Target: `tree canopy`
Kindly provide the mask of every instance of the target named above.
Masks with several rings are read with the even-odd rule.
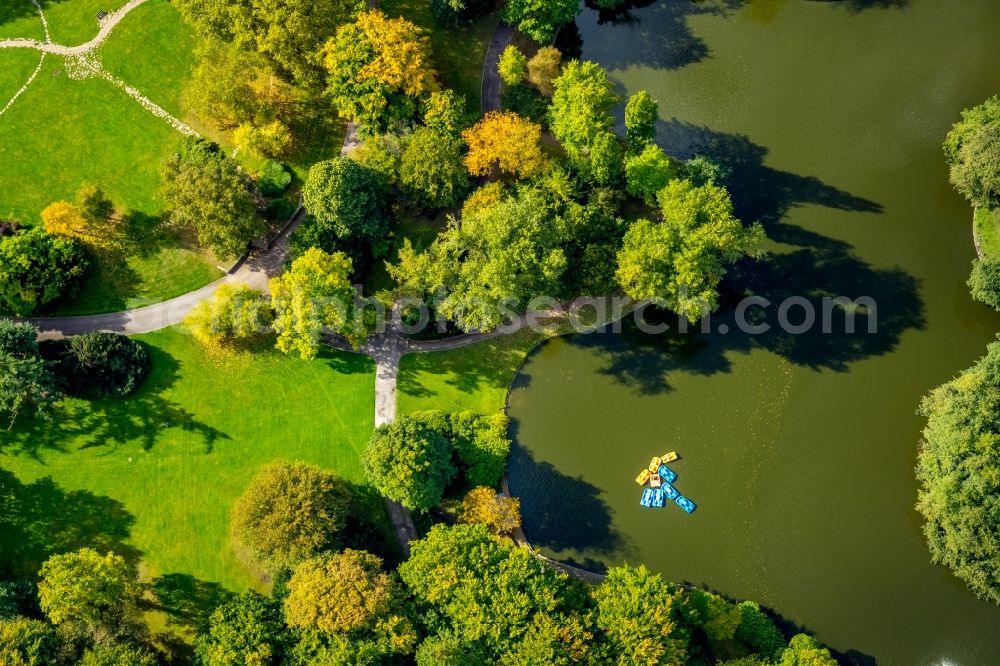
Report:
[[[529,177],[537,173],[545,164],[546,160],[541,148],[541,130],[540,126],[511,112],[489,112],[474,126],[463,133],[463,137],[469,148],[465,163],[470,173],[477,176],[487,176],[497,167],[500,172],[519,178]]]
[[[330,252],[355,248],[359,245],[370,245],[384,237],[390,221],[386,199],[387,184],[383,175],[352,159],[338,157],[312,165],[303,192],[303,202],[310,216],[296,231],[296,244],[304,248],[314,247]]]
[[[189,226],[197,231],[199,242],[221,256],[230,257],[240,256],[245,252],[250,241],[264,233],[263,220],[257,216],[255,202],[249,191],[249,181],[233,160],[228,159],[218,145],[203,139],[189,138],[182,150],[167,159],[162,170],[163,185],[160,192],[169,205],[171,221],[177,224]]]
[[[630,151],[638,153],[644,149],[652,142],[656,135],[656,125],[658,118],[658,106],[646,90],[640,90],[630,98],[626,106],[625,115],[626,138]]]
[[[451,462],[451,447],[445,435],[418,419],[410,416],[402,416],[389,424],[383,425],[375,430],[362,456],[362,461],[368,478],[380,493],[413,511],[426,511],[440,502],[445,488],[456,472]]]
[[[663,221],[658,223],[642,220],[636,222],[627,230],[618,259],[617,277],[625,292],[635,300],[652,299],[691,320],[696,320],[714,310],[718,304],[718,286],[726,272],[727,265],[746,255],[757,256],[764,237],[762,228],[757,224],[745,228],[734,215],[729,193],[723,188],[710,183],[698,188],[688,181],[674,180],[658,195]]]
[[[62,297],[72,296],[76,291],[82,278],[86,273],[90,263],[80,242],[74,238],[51,235],[41,228],[36,228],[0,238],[0,309],[19,316],[28,316],[35,313],[42,307]]]
[[[271,279],[269,284],[274,312],[273,326],[278,335],[277,348],[285,353],[298,352],[303,359],[316,358],[324,329],[328,328],[340,333],[356,344],[364,339],[365,332],[358,328],[359,322],[355,320],[355,292],[350,280],[352,262],[344,253],[336,252],[331,254],[317,248],[311,248],[292,262],[290,268],[281,275]]]
[[[574,0],[508,0],[503,10],[502,17],[507,24],[515,26],[522,32],[541,44],[546,44],[552,41],[559,28],[575,19],[580,10],[580,4]]]
[[[198,302],[184,320],[184,325],[189,328],[196,340],[209,347],[230,346],[253,340],[263,334],[272,321],[271,306],[263,293],[244,284],[224,284],[219,286],[211,298]]]
[[[34,407],[37,415],[41,417],[47,416],[49,409],[61,396],[56,379],[47,363],[41,358],[37,341],[37,330],[28,323],[15,323],[6,319],[0,319],[0,413],[8,416],[8,429],[12,428],[18,417],[26,407]]]
[[[390,613],[395,595],[393,579],[383,570],[380,558],[367,552],[347,549],[335,554],[327,554],[301,563],[295,570],[288,584],[288,595],[284,601],[286,617],[290,626],[316,629],[326,632],[351,632],[373,627],[376,621]]]
[[[196,652],[199,662],[205,666],[268,666],[281,656],[286,636],[286,631],[280,604],[253,591],[246,591],[217,607],[210,615],[205,629],[195,642]]]
[[[408,140],[400,161],[399,178],[402,187],[418,205],[434,209],[446,208],[456,206],[469,187],[468,175],[462,164],[462,143],[458,138],[424,127],[415,130]]]
[[[950,169],[950,179],[955,188],[975,205],[991,208],[1000,205],[1000,96],[994,96],[979,106],[962,111],[962,120],[954,125],[945,140],[944,150]]]
[[[397,122],[412,119],[418,110],[421,99],[438,89],[429,41],[422,29],[404,18],[388,18],[379,10],[368,10],[360,14],[354,22],[342,26],[323,49],[329,94],[338,113],[343,117],[361,123],[368,134],[382,133]]]
[[[932,391],[922,402],[920,410],[927,420],[917,466],[917,477],[921,485],[917,507],[925,519],[924,533],[934,561],[949,567],[981,598],[1000,603],[1000,501],[1000,402],[1000,342],[990,344],[986,356],[956,378]]]
[[[335,545],[339,533],[346,521],[349,495],[345,485],[337,476],[306,463],[273,462],[261,468],[235,503],[232,510],[232,530],[235,541],[247,553],[254,563],[271,572],[289,568]]]
[[[550,108],[550,127],[553,133],[572,156],[579,156],[588,153],[596,138],[611,129],[614,122],[611,112],[619,100],[613,85],[602,67],[594,62],[572,60],[565,66],[561,75],[554,82],[554,91]]]

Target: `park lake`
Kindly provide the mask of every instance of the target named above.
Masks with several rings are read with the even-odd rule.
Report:
[[[761,220],[771,238],[766,259],[742,266],[730,284],[778,303],[789,296],[874,298],[878,306],[878,332],[751,335],[718,329],[734,316],[726,308],[714,318],[712,334],[647,336],[625,324],[623,332],[554,339],[529,356],[508,399],[517,445],[510,464],[511,490],[522,499],[527,536],[546,554],[595,569],[627,561],[644,564],[666,576],[730,596],[757,600],[794,628],[812,633],[852,664],[994,664],[1000,651],[1000,609],[978,599],[944,568],[931,564],[916,510],[914,468],[923,420],[915,411],[923,395],[973,363],[1000,329],[1000,317],[970,299],[965,284],[973,254],[970,207],[950,189],[940,143],[961,110],[995,94],[1000,61],[995,41],[1000,5],[992,0],[801,1],[687,2],[668,0],[630,11],[625,20],[600,22],[598,13],[586,9],[578,21],[583,57],[606,66],[624,96],[645,87],[660,104],[659,142],[673,155],[711,154],[733,168],[733,197],[742,220]],[[634,478],[651,457],[670,450],[679,451],[677,488],[700,505],[695,513],[641,508]]]

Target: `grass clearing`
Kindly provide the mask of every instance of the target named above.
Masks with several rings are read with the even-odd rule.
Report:
[[[975,215],[975,232],[981,251],[988,257],[1000,259],[1000,209],[977,208]]]
[[[355,484],[365,484],[359,456],[373,429],[374,363],[364,356],[327,350],[313,363],[268,350],[251,355],[213,355],[177,329],[140,336],[154,360],[152,373],[137,394],[125,400],[68,400],[49,423],[25,416],[12,431],[0,434],[0,481],[27,496],[40,508],[28,518],[30,529],[15,539],[0,533],[0,570],[29,576],[49,554],[86,545],[118,549],[140,563],[145,576],[190,590],[189,595],[264,587],[235,557],[229,539],[229,508],[262,463],[278,459],[307,461],[337,472]],[[381,506],[373,494],[373,504],[382,522]],[[208,604],[210,599],[186,600],[186,604]]]
[[[378,7],[389,17],[403,16],[427,31],[431,41],[436,65],[444,84],[467,98],[467,109],[479,116],[483,69],[486,52],[499,19],[499,10],[490,13],[458,26],[442,26],[436,20],[426,0],[383,0]]]
[[[504,408],[508,387],[525,356],[541,341],[550,336],[528,329],[523,329],[516,333],[490,339],[465,347],[447,351],[409,354],[402,358],[399,370],[397,408],[400,415],[422,410],[462,411],[467,409],[484,414],[496,413]]]
[[[37,51],[25,49],[10,49],[0,51],[0,109],[7,105],[17,91],[24,86],[39,63],[41,55]]]

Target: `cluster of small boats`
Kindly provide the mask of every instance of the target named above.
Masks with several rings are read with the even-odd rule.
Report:
[[[641,471],[635,480],[637,484],[644,487],[640,503],[643,507],[652,508],[663,508],[667,501],[671,501],[688,513],[692,513],[696,508],[696,503],[680,494],[672,484],[677,480],[677,474],[666,465],[679,459],[677,452],[670,452],[662,456],[654,457],[647,468]]]

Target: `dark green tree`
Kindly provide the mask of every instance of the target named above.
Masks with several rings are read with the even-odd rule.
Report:
[[[973,270],[967,283],[973,298],[994,308],[1000,310],[1000,260],[988,257],[983,259],[977,259],[973,264]]]
[[[303,192],[304,204],[311,216],[298,229],[296,242],[303,248],[316,247],[328,252],[354,248],[358,243],[369,245],[384,238],[390,220],[386,199],[386,183],[381,175],[348,158],[338,157],[331,160],[317,163],[310,170]]]
[[[215,609],[210,616],[206,627],[196,640],[196,654],[202,666],[265,666],[276,663],[281,656],[287,633],[283,619],[280,603],[252,591],[246,591]]]
[[[434,209],[448,208],[456,205],[469,188],[468,174],[462,162],[462,144],[458,138],[426,128],[419,128],[410,136],[402,156],[399,174],[400,184],[419,205]]]
[[[27,316],[35,313],[43,306],[56,300],[74,295],[89,265],[83,246],[77,239],[50,235],[40,227],[0,239],[0,308],[19,316]]]
[[[413,511],[426,511],[440,502],[445,488],[455,472],[451,462],[451,451],[448,439],[439,432],[418,419],[404,415],[390,424],[381,426],[375,431],[363,455],[362,459],[368,478],[380,493]]]
[[[1000,205],[1000,96],[994,96],[979,106],[962,111],[962,120],[954,125],[945,140],[944,151],[950,170],[950,178],[954,187],[975,205],[990,208]]]
[[[561,26],[574,20],[580,10],[580,3],[575,0],[508,0],[503,11],[502,18],[507,24],[515,26],[522,32],[541,44],[550,43]]]
[[[64,384],[66,392],[72,395],[88,395],[125,397],[136,390],[148,374],[150,367],[148,354],[142,344],[125,336],[113,333],[93,332],[67,339],[47,342],[42,347],[43,355],[53,362],[53,370]]]

